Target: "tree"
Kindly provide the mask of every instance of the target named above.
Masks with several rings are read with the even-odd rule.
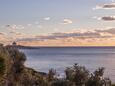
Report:
[[[111,80],[108,78],[104,78],[103,76],[104,72],[104,68],[102,66],[100,69],[99,67],[96,71],[95,70],[93,74],[91,74],[90,79],[89,77],[87,84],[86,82],[86,86],[111,86]]]
[[[85,85],[85,84],[87,81],[89,77],[89,72],[85,67],[81,66],[77,65],[79,64],[74,64],[74,66],[70,68],[67,68],[65,71],[67,81],[68,80],[74,83],[75,83],[76,86],[80,86]]]
[[[56,71],[57,70],[51,69],[50,69],[48,74],[47,77],[48,82],[53,81],[55,79]]]

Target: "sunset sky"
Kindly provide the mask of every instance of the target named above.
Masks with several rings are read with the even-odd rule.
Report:
[[[113,0],[0,0],[0,43],[9,44],[10,44],[14,41],[15,41],[19,44],[23,45],[36,46],[115,46],[115,1]]]

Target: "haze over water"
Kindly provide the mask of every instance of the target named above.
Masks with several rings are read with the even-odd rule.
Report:
[[[22,51],[26,54],[27,58],[27,60],[25,64],[27,66],[35,69],[39,71],[48,72],[49,69],[52,68],[56,69],[58,73],[64,74],[63,73],[64,69],[69,66],[71,66],[75,63],[79,63],[77,64],[84,66],[92,72],[93,71],[99,67],[105,67],[105,75],[106,77],[110,77],[110,80],[111,78],[114,83],[115,81],[115,47],[63,47],[59,48],[55,47],[51,48],[52,47],[47,48],[49,47],[42,47],[38,49],[21,49],[21,51]]]

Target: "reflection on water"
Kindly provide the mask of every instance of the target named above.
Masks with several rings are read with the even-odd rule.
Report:
[[[79,63],[79,64],[87,67],[90,71],[94,71],[96,68],[100,67],[104,67],[106,68],[105,72],[105,76],[108,77],[110,77],[115,83],[115,48],[110,47],[96,48],[97,47],[91,48],[90,47],[84,48],[76,48],[70,47],[72,48],[48,48],[32,49],[24,49],[20,50],[22,51],[26,54],[27,58],[27,60],[25,64],[26,66],[31,67],[37,70],[45,72],[49,72],[47,71],[51,68],[55,68],[59,73],[63,73],[64,69],[69,66],[71,66],[75,63]]]

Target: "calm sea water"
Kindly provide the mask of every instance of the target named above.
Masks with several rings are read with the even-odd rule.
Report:
[[[92,72],[93,71],[99,67],[103,67],[107,68],[105,70],[105,75],[106,77],[110,77],[114,83],[115,81],[115,47],[67,47],[59,48],[53,47],[55,48],[48,48],[48,47],[46,48],[42,47],[38,49],[21,49],[21,51],[25,53],[27,57],[27,60],[25,64],[27,66],[35,69],[39,71],[48,72],[49,69],[52,68],[56,69],[58,73],[63,74],[64,69],[67,67],[71,66],[75,63],[80,63],[78,64],[84,66]]]

